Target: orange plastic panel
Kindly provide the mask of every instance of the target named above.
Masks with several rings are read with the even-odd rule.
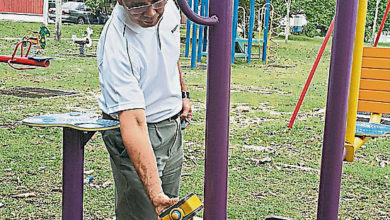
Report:
[[[361,78],[364,79],[374,79],[385,80],[389,80],[390,82],[390,68],[389,70],[383,69],[378,69],[362,68]],[[390,91],[390,88],[389,89]]]
[[[358,107],[358,111],[367,112],[381,113],[388,114],[390,113],[390,103],[377,102],[367,101],[363,101],[359,100]]]
[[[363,52],[363,57],[367,57],[384,58],[390,58],[390,48],[372,47],[364,47]]]
[[[384,102],[390,103],[390,92],[379,91],[365,90],[360,90],[359,93],[359,100],[371,101]]]
[[[368,68],[385,69],[390,69],[390,59],[382,58],[371,58],[363,57],[362,64],[362,68]]]
[[[385,91],[390,91],[390,81],[379,80],[365,79],[361,79],[360,84],[360,90],[364,89],[365,90]]]

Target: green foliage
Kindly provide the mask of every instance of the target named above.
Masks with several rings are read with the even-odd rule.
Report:
[[[305,29],[304,34],[310,37],[317,36],[323,36],[325,35],[335,13],[336,0],[291,0],[291,4],[290,15],[299,14],[305,14],[308,21],[308,25],[303,29]],[[366,36],[365,38],[367,42],[371,38],[376,7],[376,0],[369,0],[368,3],[367,19],[366,28]],[[274,7],[276,13],[283,17],[285,17],[287,13],[287,0],[271,0],[271,3]],[[377,32],[386,8],[388,1],[382,1],[380,2],[378,15],[376,32]],[[250,0],[240,0],[240,6],[244,7],[248,16],[249,16]],[[259,0],[255,2],[256,12],[267,2],[264,0]],[[384,28],[384,31],[390,31],[390,22],[387,22]],[[239,16],[239,19],[242,19],[242,16]]]
[[[372,34],[376,7],[376,0],[372,0],[368,1],[368,7],[366,23],[366,34],[365,38],[367,42],[370,38],[371,38]],[[379,7],[377,22],[375,33],[377,33],[383,17],[385,12],[385,11],[388,1],[381,0]],[[388,22],[386,22],[383,31],[389,31],[390,29],[390,23]]]
[[[102,0],[86,0],[85,3],[87,6],[91,8],[93,13],[96,15],[96,13],[102,9],[104,5],[104,1]]]
[[[111,14],[113,8],[117,1],[115,0],[86,0],[85,3],[88,6],[92,9],[92,11],[95,15],[98,13],[103,12],[107,14]]]

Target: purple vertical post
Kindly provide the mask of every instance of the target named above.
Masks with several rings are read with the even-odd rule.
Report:
[[[212,25],[209,29],[209,40],[207,82],[206,134],[205,184],[205,202],[204,219],[209,220],[219,220],[226,219],[227,193],[228,157],[229,135],[229,117],[230,95],[231,58],[232,32],[232,0],[210,0],[210,8],[209,10],[210,18],[206,18],[199,16],[192,12],[185,0],[178,0],[179,5],[188,18],[194,22],[204,25]]]
[[[216,26],[209,27],[209,46],[207,82],[206,136],[205,184],[205,204],[204,219],[226,219],[227,192],[228,156],[229,134],[229,117],[230,95],[231,62],[232,30],[232,0],[211,0],[210,5],[210,15],[217,15],[219,22]]]
[[[323,145],[320,184],[318,208],[317,217],[318,220],[337,220],[339,203],[344,145],[349,86],[352,61],[355,32],[356,28],[357,8],[359,1],[353,0],[337,0],[336,11],[335,28],[332,49],[328,92],[327,107],[325,120],[324,141]]]
[[[84,147],[85,145],[95,132],[85,132],[69,128],[64,127],[63,130],[63,183],[62,206],[62,219],[67,220],[79,220],[83,219],[83,178],[84,156]]]

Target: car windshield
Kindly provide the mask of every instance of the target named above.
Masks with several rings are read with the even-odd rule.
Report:
[[[80,8],[80,6],[84,3],[74,2],[66,2],[68,3],[64,3],[62,6],[62,9],[74,9],[72,10]]]

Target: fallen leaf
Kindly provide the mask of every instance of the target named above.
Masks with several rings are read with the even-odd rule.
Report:
[[[84,174],[89,175],[93,173],[94,171],[95,170],[90,170],[88,171],[84,171]]]
[[[102,187],[105,188],[106,188],[111,185],[111,181],[107,181],[103,183]]]
[[[51,190],[54,192],[62,192],[62,187],[55,187]]]
[[[32,193],[22,193],[24,194],[18,194],[10,196],[13,198],[23,198],[36,197],[36,194]]]

